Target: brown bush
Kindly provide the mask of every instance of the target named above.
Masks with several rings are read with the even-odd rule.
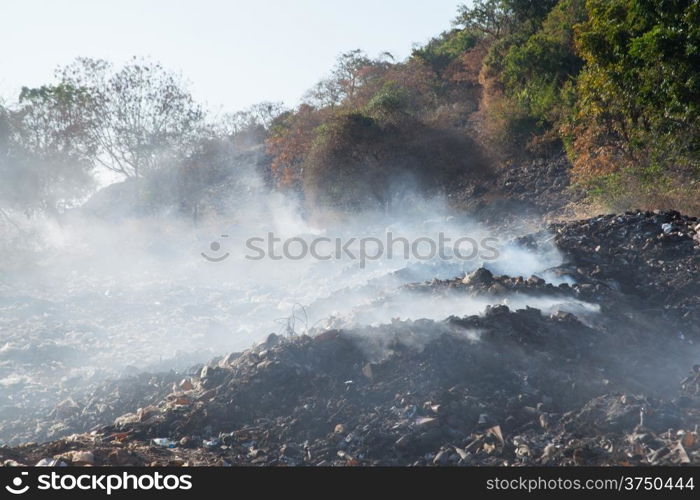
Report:
[[[387,207],[396,199],[414,193],[429,195],[452,190],[473,182],[478,182],[488,175],[489,168],[478,146],[468,137],[457,131],[433,128],[407,115],[383,123],[372,117],[357,112],[338,115],[322,127],[304,166],[303,184],[307,199],[312,205],[348,209]]]

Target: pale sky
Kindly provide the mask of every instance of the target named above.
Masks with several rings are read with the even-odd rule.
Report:
[[[371,57],[388,50],[398,59],[406,58],[414,43],[421,43],[451,27],[450,21],[455,17],[459,0],[104,0],[0,0],[0,96],[11,101],[22,86],[37,86],[52,81],[54,68],[71,62],[77,56],[101,58],[120,64],[134,55],[150,57],[187,78],[194,96],[213,110],[234,111],[264,100],[283,101],[288,105],[296,105],[306,90],[330,70],[338,54],[356,48],[364,49]]]

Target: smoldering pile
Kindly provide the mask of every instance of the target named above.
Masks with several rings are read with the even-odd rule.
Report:
[[[233,464],[286,465],[615,465],[700,463],[700,366],[700,306],[698,220],[672,212],[633,212],[549,226],[550,242],[565,253],[565,262],[547,273],[570,278],[556,286],[538,277],[498,276],[484,269],[454,280],[437,280],[405,287],[404,292],[432,300],[446,295],[504,294],[513,303],[514,294],[552,298],[557,303],[581,302],[600,305],[600,311],[544,310],[503,305],[490,306],[484,314],[435,320],[394,320],[387,324],[345,328],[286,338],[274,335],[252,349],[217,359],[194,371],[168,377],[129,402],[134,406],[117,418],[87,432],[51,442],[1,449],[2,458],[9,464],[224,465]],[[525,237],[522,245],[543,246],[541,237]],[[92,407],[112,395],[98,394]],[[82,411],[77,402],[73,417]]]

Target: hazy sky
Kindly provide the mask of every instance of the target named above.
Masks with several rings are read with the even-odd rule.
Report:
[[[291,105],[296,104],[305,91],[329,71],[339,53],[356,48],[365,49],[372,57],[387,49],[399,59],[409,55],[413,43],[422,43],[450,26],[455,15],[460,0],[65,0],[0,0],[0,96],[14,98],[21,85],[34,86],[52,81],[53,69],[80,56],[103,58],[120,63],[134,55],[148,56],[183,74],[196,97],[213,109],[236,110],[263,100],[281,100]]]

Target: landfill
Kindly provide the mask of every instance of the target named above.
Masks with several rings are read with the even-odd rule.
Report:
[[[9,443],[0,448],[0,458],[5,465],[262,466],[505,466],[700,465],[700,220],[672,211],[633,211],[551,224],[530,234],[516,237],[513,243],[536,252],[560,251],[563,262],[535,276],[506,275],[482,266],[465,274],[401,284],[392,295],[379,298],[373,307],[389,308],[408,297],[415,303],[490,301],[479,313],[441,318],[396,318],[380,323],[367,322],[325,323],[303,332],[271,333],[253,347],[184,368],[98,382],[80,397],[60,400],[38,425],[61,431],[33,442]],[[353,314],[361,318],[364,306],[359,304]]]

